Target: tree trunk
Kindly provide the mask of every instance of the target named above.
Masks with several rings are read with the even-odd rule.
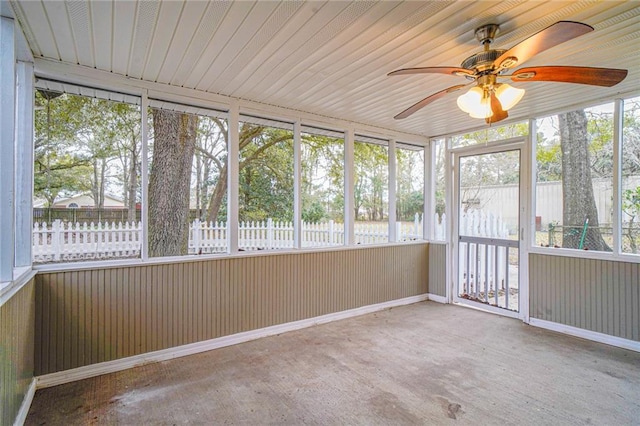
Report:
[[[136,196],[137,192],[137,161],[138,163],[137,155],[136,142],[134,137],[132,142],[132,146],[130,164],[128,189],[128,193],[127,218],[128,223],[137,222]]]
[[[153,159],[149,181],[149,256],[163,256],[184,255],[188,254],[190,180],[192,163],[195,149],[196,141],[197,116],[161,110],[153,109],[154,143]]]
[[[91,160],[93,168],[93,179],[91,187],[92,198],[93,198],[95,208],[100,208],[99,201],[99,188],[98,183],[99,179],[98,174],[98,162],[96,158],[94,158]]]
[[[100,174],[99,189],[98,196],[99,194],[98,209],[104,209],[105,181],[106,169],[107,165],[107,161],[105,158],[101,158],[100,165]]]
[[[581,110],[558,115],[562,157],[563,221],[563,248],[579,248],[583,237],[583,229],[588,219],[588,227],[584,239],[583,248],[600,251],[612,251],[600,234],[598,215],[594,197],[590,166],[589,143],[586,113]]]
[[[208,221],[216,222],[217,220],[224,196],[227,190],[227,165],[226,160],[223,166],[220,171],[218,179],[210,200],[207,217]]]

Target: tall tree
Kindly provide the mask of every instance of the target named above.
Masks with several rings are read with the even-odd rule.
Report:
[[[279,166],[271,161],[273,156],[279,153],[271,148],[284,141],[292,141],[292,133],[288,131],[283,131],[249,123],[242,123],[239,133],[239,148],[242,158],[239,164],[239,169],[241,177],[246,183],[252,179],[254,170],[252,166],[259,164],[263,173],[273,172],[277,174],[283,171],[275,169]],[[225,156],[221,165],[218,179],[209,202],[207,216],[209,221],[216,221],[218,217],[227,189],[227,157]],[[222,133],[228,146],[228,131],[223,131]],[[220,127],[224,128],[222,122],[218,121]],[[247,167],[251,168],[247,171],[243,170]]]
[[[602,238],[599,227],[598,214],[594,197],[591,173],[591,167],[589,147],[589,139],[587,127],[588,121],[584,109],[558,115],[562,157],[563,217],[563,226],[571,230],[573,232],[565,232],[563,238],[563,247],[572,248],[579,248],[581,239],[589,243],[585,247],[592,250],[605,251],[611,251],[611,249]],[[588,220],[588,226],[584,237],[582,231]]]
[[[36,109],[34,117],[35,142],[34,161],[34,196],[45,198],[50,207],[59,195],[69,195],[79,190],[83,191],[90,189],[90,177],[91,173],[90,162],[73,144],[77,133],[83,128],[83,121],[79,113],[85,106],[88,98],[67,95],[62,93],[43,90],[37,90],[35,97]]]
[[[198,116],[157,109],[153,109],[154,141],[152,165],[149,180],[149,256],[161,256],[184,255],[188,252],[190,181],[193,160],[196,143],[196,133]]]

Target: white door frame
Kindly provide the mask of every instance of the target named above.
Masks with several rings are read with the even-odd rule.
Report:
[[[469,146],[448,149],[447,154],[451,186],[448,192],[450,203],[449,213],[450,221],[448,273],[449,277],[447,289],[449,303],[457,303],[510,317],[518,318],[528,323],[529,319],[528,250],[530,243],[530,207],[531,173],[530,169],[531,157],[529,138],[524,136],[510,139]],[[457,279],[459,258],[457,253],[459,237],[459,163],[460,157],[495,153],[514,150],[520,150],[519,187],[519,248],[518,252],[519,266],[518,270],[519,292],[519,308],[517,312],[458,298]]]

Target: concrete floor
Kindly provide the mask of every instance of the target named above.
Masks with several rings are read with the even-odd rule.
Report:
[[[37,391],[26,425],[113,424],[133,425],[150,424],[340,424],[488,424],[602,424],[615,425],[640,424],[640,354],[527,326],[516,320],[455,306],[424,302],[258,340],[230,347]]]

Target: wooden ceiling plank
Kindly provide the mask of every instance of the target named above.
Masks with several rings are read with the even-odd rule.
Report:
[[[308,41],[314,37],[335,19],[348,5],[346,2],[326,2],[317,10],[310,10],[315,13],[287,39],[275,53],[275,54],[257,68],[255,72],[238,89],[231,92],[240,97],[249,96],[257,96],[266,89],[274,82],[268,77],[275,78],[299,59],[295,54],[302,54],[300,48],[306,45]],[[308,54],[310,50],[305,50],[304,55]]]
[[[319,48],[300,60],[288,70],[283,79],[289,83],[285,85],[273,85],[265,95],[277,98],[293,92],[300,92],[299,87],[307,85],[318,84],[317,79],[309,80],[308,75],[313,74],[328,78],[332,78],[334,72],[346,62],[350,61],[351,55],[373,38],[388,31],[408,16],[415,13],[421,6],[419,2],[410,3],[408,7],[400,8],[396,2],[382,2],[377,4],[350,26]]]
[[[151,38],[151,43],[147,62],[142,73],[142,79],[156,82],[161,68],[166,63],[176,66],[177,60],[169,55],[169,48],[180,27],[185,26],[185,28],[196,28],[196,23],[181,19],[181,15],[184,3],[175,1],[171,2],[162,2],[158,13],[154,32]],[[189,32],[184,30],[179,33],[187,34]]]
[[[112,40],[113,42],[113,5],[109,2],[92,2],[90,5],[90,14],[92,34],[91,39],[93,44],[92,48],[94,52],[95,67],[102,70],[113,71],[112,65],[113,47]]]
[[[154,31],[157,21],[158,13],[161,6],[172,2],[154,2],[144,1],[137,3],[137,9],[133,37],[133,43],[129,60],[127,75],[134,78],[142,78],[144,68],[149,58],[150,52],[150,47],[152,44]]]
[[[90,13],[89,9],[90,5],[87,0],[66,3],[69,17],[77,54],[78,63],[84,65],[94,68],[96,66],[94,57],[93,42],[92,38]]]
[[[278,6],[278,2],[257,2],[240,25],[237,28],[236,33],[221,50],[219,54],[210,65],[208,71],[198,83],[198,87],[206,90],[212,86],[213,82],[247,47],[250,42],[269,22],[271,16]],[[217,86],[216,93],[227,94],[225,86]]]
[[[185,74],[190,73],[192,64],[201,56],[207,43],[212,36],[219,20],[228,6],[228,3],[216,2],[184,2],[182,12],[178,26],[180,30],[175,33],[167,52],[167,56],[156,78],[158,82],[180,86],[187,77]],[[184,28],[182,22],[192,23],[192,27]]]
[[[203,81],[202,86],[207,87],[207,91],[212,87],[222,87],[227,88],[230,82],[238,78],[242,78],[239,74],[246,69],[252,69],[260,62],[256,62],[256,59],[264,54],[265,50],[272,51],[273,47],[272,41],[300,9],[304,3],[300,2],[285,1],[278,4],[277,8],[269,17],[251,39],[238,53],[233,60],[227,62],[224,68],[221,72],[209,74],[209,77],[215,78],[211,81]]]
[[[112,31],[113,37],[111,55],[112,72],[127,76],[128,74],[129,61],[133,44],[134,25],[137,11],[136,3],[124,1],[113,2],[113,20]]]
[[[433,14],[434,10],[432,7],[445,7],[444,2],[427,6],[420,3],[414,3],[415,6],[420,6],[419,10],[412,9],[408,15],[403,7],[401,13],[394,13],[395,9],[379,23],[364,31],[356,38],[335,55],[329,56],[324,60],[317,64],[317,68],[323,69],[326,76],[323,80],[316,78],[309,72],[302,72],[303,80],[297,87],[292,85],[289,93],[297,94],[301,98],[308,98],[312,93],[316,96],[323,92],[323,96],[333,98],[331,94],[335,89],[337,81],[341,79],[349,79],[355,72],[362,73],[361,77],[357,83],[359,88],[363,84],[370,84],[374,80],[382,78],[386,79],[385,65],[378,63],[374,64],[371,62],[377,62],[381,49],[399,37],[398,28],[416,28],[412,24],[420,21],[421,25],[430,26],[429,22],[422,18]],[[290,95],[283,93],[286,99]]]
[[[275,33],[269,41],[247,64],[232,80],[225,83],[228,92],[232,94],[244,87],[244,83],[253,77],[256,73],[262,67],[270,61],[273,61],[275,56],[282,50],[282,46],[290,40],[315,14],[319,6],[318,2],[314,3],[306,2],[301,2],[301,6],[297,10],[293,16]]]
[[[62,2],[53,2],[45,1],[43,4],[50,23],[54,39],[58,49],[59,59],[68,63],[78,64],[78,59],[76,54],[75,45],[67,12],[66,3]]]
[[[255,2],[244,1],[242,2],[232,2],[226,14],[216,29],[215,33],[209,42],[201,57],[194,63],[190,74],[183,84],[184,87],[201,89],[198,84],[207,73],[211,65],[216,59],[224,47],[232,38],[236,32],[239,24],[243,22],[254,6]]]
[[[376,4],[372,2],[352,2],[322,28],[310,37],[291,54],[288,59],[278,64],[274,69],[272,73],[274,77],[270,80],[270,84],[266,85],[260,89],[258,100],[266,102],[273,102],[275,98],[272,96],[277,87],[288,86],[291,82],[293,78],[297,77],[297,72],[293,70],[298,66],[301,59],[311,56],[316,56],[318,51],[351,28],[360,26],[358,21],[363,17],[367,15]],[[300,52],[306,52],[304,55]]]

